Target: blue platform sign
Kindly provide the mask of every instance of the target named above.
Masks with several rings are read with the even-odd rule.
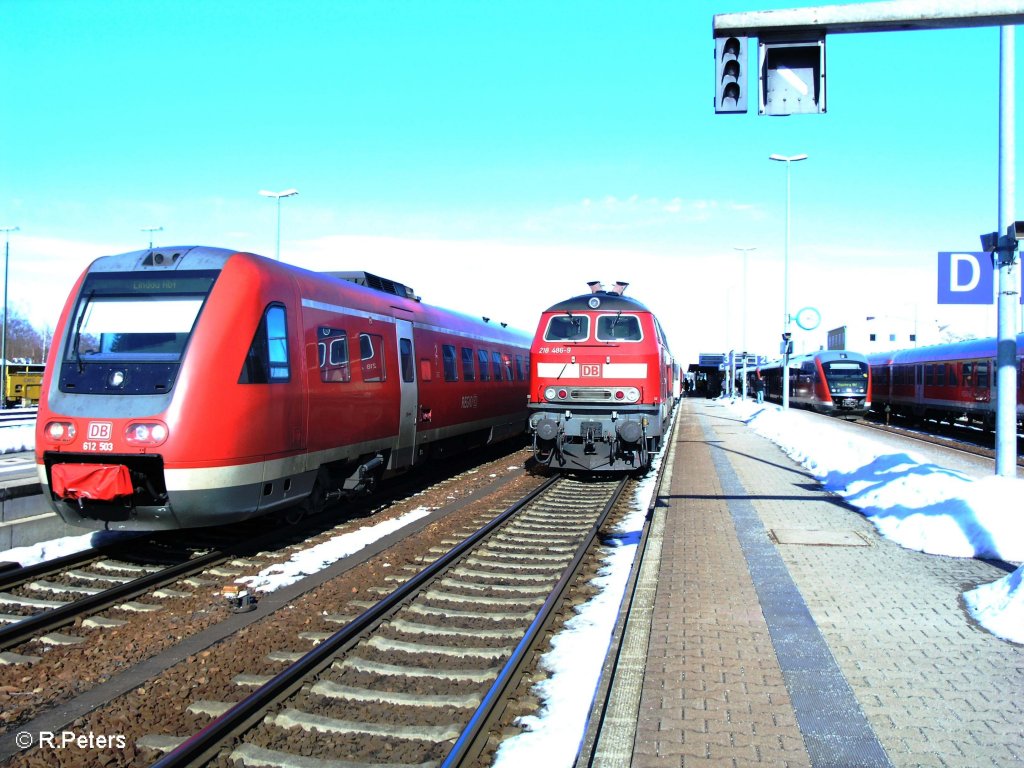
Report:
[[[994,300],[993,290],[994,282],[994,272],[991,254],[983,252],[938,252],[938,304],[992,304]]]

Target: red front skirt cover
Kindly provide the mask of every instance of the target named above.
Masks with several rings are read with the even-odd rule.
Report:
[[[53,465],[51,472],[52,478],[52,489],[59,498],[76,500],[82,498],[97,500],[110,500],[134,493],[128,468],[123,465],[87,464],[64,463]]]

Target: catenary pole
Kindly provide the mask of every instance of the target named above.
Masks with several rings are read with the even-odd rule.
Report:
[[[1014,280],[1015,253],[1011,250],[1007,252],[999,251],[994,255],[998,271],[996,389],[996,475],[1016,477],[1016,438],[1017,373],[1016,362],[1016,305],[1019,299]],[[998,233],[1004,233],[1014,223],[1015,143],[1015,72],[1015,29],[1011,26],[1001,26],[1000,31],[999,127],[999,152]]]

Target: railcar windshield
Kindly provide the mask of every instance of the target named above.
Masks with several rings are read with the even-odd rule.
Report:
[[[90,356],[96,360],[178,361],[202,305],[202,299],[180,297],[152,300],[141,300],[101,297],[94,297],[83,304],[82,311],[76,323],[76,334],[70,346],[68,359],[77,359],[81,356]]]
[[[205,273],[161,278],[148,278],[133,274],[97,274],[89,275],[85,284],[74,316],[65,357],[65,361],[84,362],[117,361],[156,362],[178,362],[181,356],[216,274]]]
[[[587,339],[589,335],[589,326],[590,318],[586,315],[575,315],[567,314],[552,316],[549,320],[544,336],[544,341],[582,341]]]
[[[135,393],[168,391],[171,386],[204,303],[219,273],[205,270],[176,274],[92,273],[87,276],[67,331],[59,384],[63,391],[83,393],[108,392]]]
[[[833,384],[856,384],[861,385],[866,384],[868,376],[868,366],[865,362],[851,361],[823,362],[823,366],[828,381]]]

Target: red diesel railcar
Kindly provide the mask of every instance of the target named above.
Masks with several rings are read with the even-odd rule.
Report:
[[[46,498],[67,523],[91,528],[160,529],[223,524],[302,504],[310,510],[444,452],[500,440],[525,431],[528,337],[496,323],[425,305],[406,286],[365,273],[316,273],[247,253],[204,247],[177,247],[98,258],[81,276],[63,310],[44,377],[36,431],[36,462]]]
[[[666,428],[674,402],[673,359],[664,333],[655,315],[641,303],[622,294],[627,284],[618,282],[612,291],[605,291],[599,283],[589,283],[592,292],[556,304],[542,313],[531,350],[530,425],[535,455],[540,462],[566,471],[646,471],[653,455],[661,449]]]

